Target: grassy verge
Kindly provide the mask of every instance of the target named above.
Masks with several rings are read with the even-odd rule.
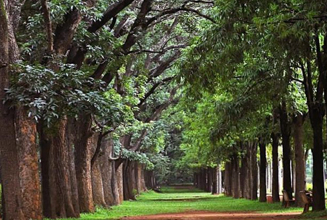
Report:
[[[173,188],[166,187],[162,189],[162,193],[158,193],[151,191],[141,194],[136,201],[124,201],[122,205],[112,207],[109,211],[108,209],[98,208],[96,213],[92,214],[82,214],[81,219],[95,220],[118,219],[125,216],[148,215],[152,214],[181,212],[191,210],[204,210],[222,212],[228,212],[255,211],[269,213],[296,212],[300,212],[304,209],[291,207],[286,209],[282,207],[280,203],[275,204],[261,203],[257,201],[253,201],[242,199],[235,199],[223,196],[214,196],[208,193],[197,190],[179,189],[177,190]],[[321,216],[325,213],[309,213],[302,217],[306,219],[309,218],[313,219]],[[69,220],[73,219],[65,219]]]

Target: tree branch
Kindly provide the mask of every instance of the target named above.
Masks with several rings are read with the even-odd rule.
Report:
[[[91,25],[88,29],[89,32],[93,33],[100,29],[103,26],[111,19],[113,18],[121,11],[131,4],[134,0],[120,0],[114,4],[108,7],[108,8],[104,14],[103,15],[101,19],[94,22]]]
[[[51,54],[53,51],[54,44],[53,43],[52,26],[51,16],[49,10],[47,2],[47,0],[41,0],[41,3],[43,14],[45,25],[47,35],[48,45],[48,52]]]
[[[166,82],[172,81],[171,80],[175,77],[170,77],[166,78],[161,81],[154,84],[151,88],[145,95],[141,100],[140,98],[140,103],[138,104],[139,108],[146,100],[149,96],[155,92],[156,88],[157,88],[161,85],[162,85]]]

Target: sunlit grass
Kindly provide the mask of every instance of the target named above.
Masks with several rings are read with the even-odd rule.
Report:
[[[257,201],[252,201],[244,199],[234,199],[229,197],[212,195],[208,193],[199,190],[177,189],[166,187],[162,189],[162,193],[158,193],[151,191],[143,193],[137,198],[137,201],[124,201],[122,205],[112,207],[109,211],[108,209],[98,208],[96,213],[92,214],[82,214],[80,219],[91,219],[95,220],[116,219],[126,216],[147,215],[163,213],[173,213],[191,210],[224,211],[255,211],[269,213],[296,212],[300,212],[304,209],[292,207],[286,209],[282,207],[281,203],[276,203],[272,204],[268,203],[261,203]],[[72,220],[71,218],[66,220]]]

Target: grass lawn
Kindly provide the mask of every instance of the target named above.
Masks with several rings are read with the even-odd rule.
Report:
[[[234,199],[229,197],[212,195],[208,193],[194,189],[190,190],[186,189],[176,189],[168,187],[162,187],[162,193],[158,193],[151,191],[143,193],[137,198],[137,201],[124,201],[122,205],[112,207],[110,210],[106,209],[98,208],[96,213],[92,214],[82,214],[80,219],[104,220],[109,219],[118,219],[125,216],[148,215],[153,214],[181,212],[191,210],[224,211],[254,211],[270,213],[280,212],[300,212],[304,209],[291,207],[286,209],[282,207],[280,203],[275,204],[261,203],[257,201],[253,201],[242,199]],[[313,214],[309,213],[309,215],[303,216],[306,219],[320,217],[324,213]],[[71,218],[66,220],[72,220]]]

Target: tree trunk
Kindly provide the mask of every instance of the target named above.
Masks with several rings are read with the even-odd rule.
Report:
[[[237,155],[233,155],[232,158],[231,162],[232,170],[232,185],[231,183],[232,189],[232,196],[235,198],[239,198],[239,166],[238,159]]]
[[[123,174],[124,176],[123,169],[123,164],[121,164],[117,167],[116,172],[117,183],[118,193],[118,201],[120,205],[123,202],[124,198],[124,188],[123,190],[124,185],[124,181]],[[154,183],[152,183],[153,185],[154,187]],[[152,176],[151,181],[153,178]]]
[[[107,205],[105,201],[103,184],[102,179],[102,174],[100,168],[99,160],[97,160],[92,167],[92,187],[93,197],[95,205],[97,205],[103,207],[107,207]]]
[[[6,6],[3,0],[0,0],[0,93],[0,128],[0,157],[2,181],[3,203],[3,219],[13,219],[17,220],[24,219],[41,219],[42,215],[40,189],[40,178],[39,178],[36,148],[36,133],[35,123],[28,119],[25,110],[19,106],[16,110],[16,116],[14,109],[3,103],[6,96],[5,89],[9,88],[9,66],[19,58],[19,52],[14,33],[15,22],[19,21],[19,15],[21,4],[17,1],[8,1]]]
[[[220,194],[222,193],[222,180],[223,182],[222,176],[223,176],[220,168],[220,164],[218,164],[217,167],[217,175],[218,173],[217,180],[217,193]]]
[[[218,166],[220,165],[217,165],[217,167],[212,168],[213,181],[212,188],[212,194],[218,194]]]
[[[107,207],[104,196],[104,188],[100,166],[99,158],[96,159],[92,166],[92,164],[91,163],[92,181],[92,193],[95,206],[96,205],[103,207]],[[92,149],[91,153],[92,157],[95,153],[97,146],[99,135],[95,134],[90,138],[90,144]],[[101,140],[100,146],[101,144],[101,150],[103,147],[103,143]]]
[[[135,197],[137,193],[136,188],[135,168],[135,161],[125,160],[123,164],[123,184],[124,200],[136,200],[136,197]]]
[[[293,198],[292,193],[291,171],[290,162],[291,158],[289,157],[291,156],[290,139],[291,129],[289,123],[288,116],[286,108],[286,104],[284,100],[280,107],[280,125],[282,138],[283,152],[283,186],[284,190],[288,193],[289,198],[291,199]]]
[[[46,133],[41,132],[41,139],[40,143],[42,144],[41,148],[42,164],[42,177],[43,183],[42,188],[44,211],[44,215],[51,218],[62,217],[79,217],[79,213],[75,209],[73,204],[74,198],[73,193],[71,167],[72,163],[71,161],[69,148],[67,144],[66,131],[67,119],[60,119],[55,127],[54,125],[50,130],[45,131]],[[50,207],[45,207],[46,205]]]
[[[231,186],[232,182],[232,175],[231,166],[231,162],[226,162],[225,165],[225,169],[224,184],[225,192],[226,196],[231,196],[232,194]]]
[[[41,162],[41,166],[42,186],[42,197],[43,215],[46,217],[50,218],[54,218],[56,217],[55,210],[52,209],[50,193],[50,174],[49,170],[50,166],[50,145],[49,141],[47,141],[46,137],[42,128],[42,124],[40,124],[39,127],[40,144]]]
[[[276,133],[272,133],[271,135],[272,139],[272,164],[273,168],[272,187],[272,198],[273,202],[280,202],[279,191],[279,182],[278,161],[278,151],[279,139],[277,134]]]
[[[106,205],[109,206],[115,205],[114,191],[113,190],[112,181],[114,181],[113,175],[116,175],[115,170],[111,164],[115,162],[110,162],[109,160],[110,154],[111,156],[113,146],[112,145],[112,141],[111,141],[104,139],[103,142],[104,147],[103,154],[103,155],[98,158],[100,165],[101,174],[103,186],[103,192]]]
[[[242,146],[243,149],[241,150],[244,152],[244,156],[243,154],[241,159],[240,178],[240,182],[242,183],[240,188],[241,194],[240,196],[243,198],[247,198],[248,199],[250,198],[249,193],[249,179],[248,181],[249,175],[249,167],[248,163],[249,159],[249,149],[246,149],[243,147],[247,146],[247,145],[243,143]]]
[[[149,189],[154,189],[155,187],[153,184],[152,177],[153,179],[153,172],[152,170],[150,171],[145,171],[145,180],[146,188]]]
[[[250,167],[251,188],[250,192],[251,196],[250,199],[253,200],[257,200],[258,198],[257,194],[258,186],[258,171],[257,156],[257,143],[254,142],[251,146],[250,159],[251,169]]]
[[[201,175],[201,180],[200,178],[201,182],[201,189],[204,191],[206,191],[207,181],[207,176],[206,169],[202,168]]]
[[[212,181],[213,183],[212,174],[212,168],[210,167],[209,166],[206,170],[207,176],[206,174],[207,178],[206,191],[208,192],[212,192]]]
[[[145,182],[145,166],[143,163],[141,166],[141,188],[143,192],[147,191],[146,185]]]
[[[304,117],[302,114],[298,113],[294,118],[293,122],[294,132],[294,136],[293,134],[294,140],[295,162],[296,168],[295,195],[295,204],[300,207],[303,207],[304,204],[302,200],[300,195],[300,191],[304,191],[306,189],[305,182],[305,158],[303,146],[303,137],[304,133],[303,129]]]
[[[94,212],[95,208],[94,207],[92,191],[91,165],[91,151],[90,138],[91,118],[90,116],[80,115],[77,124],[77,135],[75,143],[75,159],[76,175],[78,186],[79,201],[80,211],[83,212]]]
[[[322,133],[323,117],[318,107],[313,109],[314,111],[310,117],[312,129],[313,129],[314,141],[314,146],[312,151],[313,155],[313,210],[316,211],[324,210],[325,208],[325,199],[323,171],[323,142]]]
[[[267,201],[266,196],[267,196],[266,187],[266,166],[267,162],[266,155],[266,147],[265,143],[261,142],[259,143],[260,153],[260,194],[259,201],[261,202],[265,202]]]
[[[41,191],[39,171],[36,138],[36,127],[35,123],[31,119],[27,118],[27,112],[22,108],[18,107],[16,113],[16,130],[18,151],[18,155],[20,171],[20,184],[22,192],[22,205],[24,216],[29,219],[42,219],[42,208]]]
[[[72,199],[72,201],[74,208],[76,214],[79,215],[80,212],[79,203],[78,188],[76,176],[75,161],[75,150],[74,145],[76,134],[74,120],[70,118],[67,122],[66,133],[66,138],[69,155],[70,167],[69,169],[70,171],[71,180],[70,178],[71,183]]]

